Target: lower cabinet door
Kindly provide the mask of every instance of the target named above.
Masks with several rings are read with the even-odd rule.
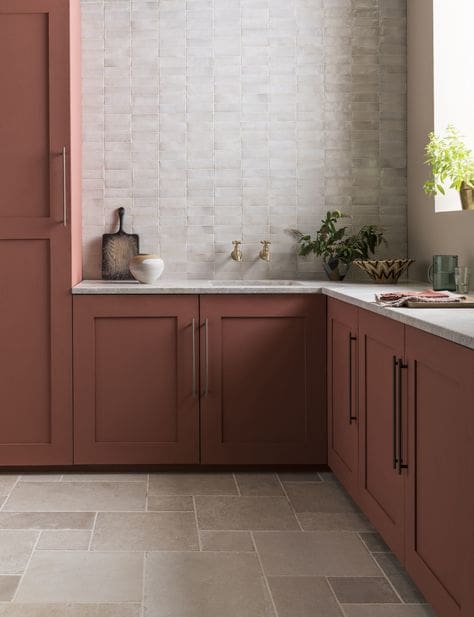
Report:
[[[398,434],[400,416],[406,427],[406,370],[399,365],[404,356],[404,326],[400,323],[361,309],[359,313],[359,417],[360,421],[359,486],[360,493],[359,504],[400,560],[404,560],[405,488],[405,471],[398,468],[398,459],[399,445]]]
[[[358,421],[357,380],[358,310],[355,306],[330,298],[328,304],[327,382],[328,386],[328,463],[334,473],[352,496],[357,500],[358,474]]]
[[[474,613],[474,367],[474,351],[409,327],[406,336],[407,359],[409,367],[409,421],[408,432],[409,442],[407,480],[407,531],[406,568],[440,617],[472,617]]]
[[[199,300],[197,296],[75,296],[74,301],[74,342],[75,446],[74,463],[79,464],[166,464],[197,463],[199,458],[198,339]]]
[[[286,295],[207,295],[201,297],[201,461],[207,464],[300,464],[323,463],[327,462],[327,449],[324,372],[325,338],[325,300],[324,296]]]

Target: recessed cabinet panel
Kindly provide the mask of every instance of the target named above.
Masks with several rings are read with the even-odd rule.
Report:
[[[199,403],[198,394],[199,304],[197,296],[75,296],[74,301],[75,416],[75,462],[82,464],[179,464],[199,462]]]
[[[0,277],[1,283],[0,306],[0,351],[2,412],[0,416],[0,444],[47,444],[51,442],[51,430],[50,419],[52,374],[51,370],[50,247],[48,240],[0,240]]]
[[[359,474],[360,502],[363,509],[374,524],[382,533],[388,544],[402,561],[404,557],[404,521],[405,511],[404,474],[399,474],[393,463],[397,448],[398,421],[400,413],[406,427],[406,386],[404,381],[407,377],[395,363],[404,358],[404,325],[366,311],[359,311],[359,411],[360,424],[359,447]]]
[[[201,298],[201,462],[208,464],[294,464],[325,463],[327,457],[324,371],[323,367],[325,348],[325,300],[322,296],[208,295]]]
[[[50,209],[49,197],[50,185],[50,144],[49,115],[50,111],[49,82],[50,61],[49,54],[49,15],[38,7],[38,12],[22,12],[0,13],[0,79],[1,85],[0,144],[0,167],[1,171],[0,194],[0,217],[48,217]]]
[[[222,443],[285,443],[304,442],[306,438],[308,410],[305,331],[305,317],[223,317],[221,322],[222,348]],[[288,409],[288,414],[281,414],[280,409]]]
[[[177,421],[176,417],[178,382],[177,367],[177,344],[178,330],[176,317],[103,317],[94,319],[95,361],[95,439],[96,443],[107,442],[177,442]]]

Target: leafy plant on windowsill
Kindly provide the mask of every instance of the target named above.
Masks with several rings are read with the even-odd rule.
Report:
[[[432,131],[429,135],[429,141],[425,149],[427,165],[431,166],[432,176],[423,186],[425,193],[433,195],[446,194],[446,188],[450,188],[460,192],[463,208],[470,209],[468,202],[474,188],[474,156],[472,150],[468,148],[462,139],[460,133],[453,125],[448,125],[445,137],[436,136]]]
[[[365,225],[355,234],[347,235],[347,226],[339,227],[338,223],[340,219],[349,217],[337,210],[326,212],[326,216],[321,222],[321,226],[314,237],[296,230],[290,230],[291,235],[296,239],[299,245],[298,254],[304,256],[312,254],[322,257],[325,270],[331,280],[343,280],[352,262],[357,259],[368,259],[375,251],[378,246],[385,242],[382,229],[374,225]]]

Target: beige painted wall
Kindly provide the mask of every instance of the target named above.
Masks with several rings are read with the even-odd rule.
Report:
[[[434,199],[423,194],[422,186],[427,177],[428,169],[424,163],[424,148],[428,134],[434,128],[433,72],[433,0],[409,0],[408,5],[408,255],[417,261],[410,269],[410,278],[425,279],[426,271],[433,254],[459,254],[461,264],[470,266],[473,270],[470,288],[474,287],[474,211],[444,212],[434,213]]]

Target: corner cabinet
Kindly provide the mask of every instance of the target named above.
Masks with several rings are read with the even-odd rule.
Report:
[[[328,371],[330,436],[329,463],[333,470],[406,568],[439,617],[472,617],[474,613],[474,448],[474,351],[380,315],[331,300],[328,307]],[[354,309],[358,314],[357,340],[358,354],[355,370],[358,375],[358,403],[355,413],[347,384],[351,360],[347,338],[354,335],[355,320]],[[358,439],[358,487],[354,488],[354,472],[347,462],[354,464],[353,446]],[[357,436],[348,432],[357,425]],[[345,395],[338,390],[345,385]],[[347,420],[353,414],[353,424]]]
[[[215,295],[201,297],[201,424],[202,446],[201,461],[206,464],[313,464],[326,462],[326,436],[324,370],[325,340],[325,298],[320,295]]]
[[[226,295],[204,296],[78,296],[74,297],[75,433],[75,462],[79,464],[305,464],[326,462],[325,390],[323,377],[325,300],[323,296]]]
[[[73,462],[72,403],[72,300],[69,288],[81,278],[80,181],[80,60],[79,0],[3,0],[0,4],[0,76],[2,87],[0,102],[0,368],[0,465],[63,465]]]

